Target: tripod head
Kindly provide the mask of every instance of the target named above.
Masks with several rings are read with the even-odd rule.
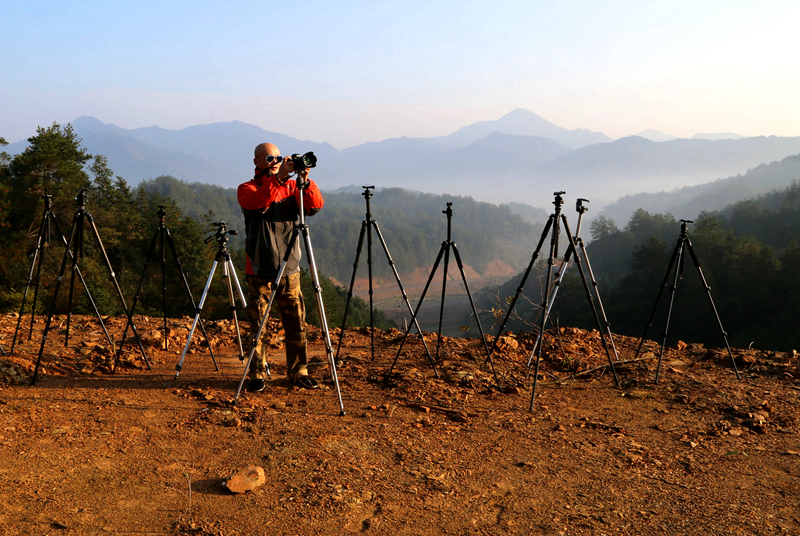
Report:
[[[48,211],[52,209],[52,194],[47,194],[45,190],[41,197],[43,198],[45,211]]]
[[[555,198],[553,202],[557,210],[564,204],[564,201],[562,196],[567,193],[564,191],[558,191],[553,194]]]
[[[228,239],[228,235],[238,235],[238,230],[227,230],[227,222],[223,221],[218,222],[213,222],[212,225],[217,228],[215,234],[209,236],[204,239],[204,243],[209,244],[211,241],[216,240],[220,249],[221,250],[225,249]]]
[[[163,220],[166,215],[165,207],[163,205],[159,205],[158,208],[157,214],[159,217],[159,218]]]
[[[87,198],[86,189],[79,189],[76,197],[75,200],[80,209],[86,208],[85,207]]]
[[[375,187],[374,185],[370,186],[362,186],[363,189],[364,187],[364,192],[362,192],[362,195],[367,199],[371,198],[374,195],[369,190],[373,189],[374,191]]]
[[[682,221],[681,228],[681,238],[686,238],[688,235],[688,225],[686,224],[695,223],[691,220],[680,219],[681,223]]]
[[[447,202],[446,205],[447,208],[446,209],[442,211],[442,213],[447,215],[449,219],[451,217],[453,212],[452,209],[452,202]]]
[[[589,199],[579,198],[576,201],[576,210],[579,214],[583,214],[588,211],[588,207],[584,206],[583,204],[584,202],[589,203]]]

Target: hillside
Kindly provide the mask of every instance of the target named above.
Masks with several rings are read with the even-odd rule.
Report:
[[[448,202],[453,203],[452,239],[456,242],[464,263],[482,277],[506,276],[523,266],[534,238],[540,228],[513,212],[510,206],[498,206],[459,196],[422,194],[394,188],[376,190],[370,200],[373,219],[377,222],[398,271],[402,276],[420,279],[419,269],[427,273],[435,260],[442,243],[446,238],[447,220],[443,213]],[[362,223],[366,216],[366,204],[362,189],[350,191],[324,193],[325,207],[320,213],[308,220],[312,242],[320,271],[347,285],[351,277]],[[188,184],[169,177],[161,177],[141,184],[145,190],[176,200],[187,215],[198,217],[212,210],[216,219],[225,219],[232,229],[243,229],[243,217],[237,203],[235,190],[197,183]],[[374,276],[395,286],[393,275],[377,236],[373,233]],[[529,219],[539,212],[531,207],[516,205],[515,210],[524,212]],[[367,277],[365,241],[361,258],[361,277]],[[241,235],[232,239],[232,244],[237,247],[243,239]],[[498,263],[507,266],[508,270],[497,271]]]
[[[794,180],[800,179],[800,155],[792,155],[781,160],[757,166],[743,174],[699,185],[654,193],[641,193],[625,196],[605,207],[598,214],[620,223],[627,221],[638,208],[657,213],[670,213],[680,218],[693,219],[702,211],[718,211],[740,200],[751,199],[774,190],[785,188]]]

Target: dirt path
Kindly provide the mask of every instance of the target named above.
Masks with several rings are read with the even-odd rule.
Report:
[[[576,371],[604,363],[596,333],[563,329],[560,345],[546,344],[541,390],[531,413],[524,365],[531,340],[508,336],[495,360],[504,391],[497,391],[478,340],[445,339],[437,380],[416,341],[399,359],[399,374],[383,389],[383,375],[394,359],[399,340],[398,333],[376,333],[377,357],[371,361],[368,332],[347,332],[339,372],[346,416],[341,417],[333,388],[305,392],[289,386],[282,375],[280,337],[275,336],[274,377],[263,394],[245,394],[236,405],[229,404],[241,374],[227,322],[209,326],[212,342],[218,344],[222,371],[215,373],[207,352],[190,353],[178,381],[173,379],[187,320],[173,321],[170,352],[159,351],[159,319],[138,319],[154,369],[144,369],[134,348],[126,349],[123,364],[114,375],[106,372],[111,355],[92,318],[77,317],[71,347],[65,349],[58,329],[46,347],[43,373],[34,387],[26,385],[39,349],[37,333],[0,362],[0,534],[188,534],[213,535],[316,534],[654,534],[800,534],[800,440],[798,436],[798,357],[785,354],[736,351],[743,378],[737,381],[725,354],[693,345],[666,353],[660,384],[654,385],[654,359],[618,367],[621,388],[607,371],[567,379]],[[266,483],[250,492],[232,495],[222,484],[231,474],[253,464],[266,470]],[[8,352],[17,318],[0,316],[0,343]],[[622,360],[631,358],[636,341],[616,338]],[[318,337],[311,344],[316,355],[325,353]],[[124,325],[118,318],[108,322],[117,333]]]

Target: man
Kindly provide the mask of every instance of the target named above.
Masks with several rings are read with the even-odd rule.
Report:
[[[318,387],[316,381],[307,374],[308,357],[304,325],[305,307],[300,288],[300,238],[296,239],[280,282],[274,290],[280,265],[285,255],[299,211],[300,195],[304,195],[303,204],[307,215],[314,215],[323,207],[324,201],[316,184],[310,180],[307,188],[301,190],[296,184],[308,181],[308,168],[300,171],[296,180],[290,180],[289,175],[295,170],[291,157],[282,157],[278,148],[269,142],[257,146],[254,152],[255,174],[254,179],[239,186],[237,196],[245,217],[246,235],[246,276],[248,284],[248,294],[246,312],[250,325],[250,344],[256,348],[249,371],[250,379],[247,389],[253,392],[263,391],[265,385],[267,342],[265,329],[260,341],[253,341],[263,315],[268,314],[266,306],[273,290],[277,291],[276,300],[285,334],[287,377],[296,386],[309,389]]]

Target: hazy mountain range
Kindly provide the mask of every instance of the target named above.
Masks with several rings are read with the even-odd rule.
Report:
[[[699,134],[691,139],[674,139],[657,131],[644,131],[641,135],[613,140],[604,134],[583,129],[569,130],[557,126],[527,110],[518,109],[497,120],[474,123],[445,136],[426,138],[394,138],[339,150],[329,144],[299,140],[238,121],[194,126],[175,131],[156,127],[125,129],[84,116],[71,123],[90,153],[105,155],[112,170],[132,184],[162,175],[170,175],[183,180],[234,187],[252,176],[252,150],[255,145],[266,140],[274,143],[286,154],[315,151],[320,162],[312,175],[325,191],[349,185],[397,186],[432,193],[448,193],[496,203],[523,203],[549,209],[554,190],[567,190],[567,198],[580,197],[592,199],[595,209],[628,195],[668,191],[745,173],[750,169],[800,153],[800,137],[741,137],[734,134]],[[18,142],[5,149],[12,154],[23,151],[27,142]]]
[[[760,165],[743,174],[695,186],[682,188],[667,192],[649,193],[641,193],[623,197],[602,209],[599,213],[614,220],[621,228],[627,223],[632,213],[641,207],[652,213],[670,213],[679,219],[693,219],[702,211],[719,211],[740,200],[755,198],[770,191],[782,189],[796,180],[800,180],[800,155],[793,155],[780,161]]]

